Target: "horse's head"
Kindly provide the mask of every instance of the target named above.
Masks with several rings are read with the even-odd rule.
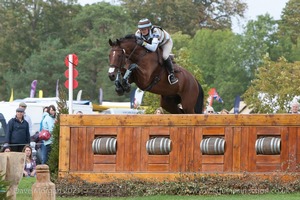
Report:
[[[130,58],[131,53],[135,47],[137,47],[135,35],[128,35],[123,38],[118,39],[114,42],[110,39],[109,38],[109,43],[111,47],[110,53],[109,56],[109,60],[110,64],[109,67],[108,75],[111,81],[114,81],[116,78],[116,74],[121,71],[125,70],[124,67],[126,63],[126,57],[130,60],[129,56]]]
[[[121,70],[125,64],[125,56],[124,49],[121,48],[119,39],[114,42],[112,42],[109,38],[109,43],[111,47],[111,48],[109,56],[109,68],[108,75],[111,81],[114,81],[116,78],[117,73],[121,71]]]

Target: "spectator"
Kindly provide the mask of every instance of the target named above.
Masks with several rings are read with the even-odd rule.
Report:
[[[3,150],[3,152],[10,152],[11,151],[10,147],[5,147]]]
[[[42,129],[47,130],[51,133],[51,136],[49,140],[45,141],[43,141],[42,150],[42,164],[46,164],[48,160],[49,156],[49,154],[51,151],[51,145],[53,141],[53,134],[52,134],[56,118],[56,109],[54,105],[50,105],[47,110],[46,116],[44,118],[42,124]]]
[[[36,152],[37,150],[36,159],[37,157],[36,163],[38,164],[42,164],[43,162],[43,156],[42,152],[45,147],[44,146],[44,141],[40,141],[37,139],[36,141],[35,139],[36,145]],[[43,113],[42,118],[40,124],[40,128],[38,132],[37,131],[37,136],[42,129],[43,125],[43,121],[46,116],[47,115],[48,115],[47,109],[48,111],[48,106],[47,106],[43,108]]]
[[[16,114],[15,118],[10,119],[8,123],[8,131],[5,138],[5,143],[10,145],[11,151],[22,152],[23,149],[25,145],[30,143],[30,138],[29,127],[28,123],[24,118],[24,109],[20,107],[16,109]]]
[[[19,107],[24,109],[24,119],[27,121],[29,125],[29,129],[30,135],[33,135],[32,128],[32,121],[30,117],[30,116],[27,115],[25,111],[27,107],[27,105],[23,102],[22,101],[19,105]]]
[[[24,154],[25,152],[26,157],[25,164],[23,172],[23,176],[26,177],[34,177],[36,174],[36,163],[32,156],[32,150],[31,146],[27,145],[26,145],[23,150]]]
[[[40,124],[40,130],[39,131],[43,130],[42,129],[43,124],[42,126],[42,124],[44,119],[48,113],[48,108],[50,107],[47,106],[43,108],[43,113],[42,118]]]
[[[6,137],[5,136],[7,132],[7,125],[6,120],[3,114],[1,112],[0,115],[0,136]]]
[[[162,107],[160,107],[156,109],[154,113],[155,114],[164,114]]]
[[[2,147],[2,151],[0,152],[10,152],[12,150],[10,148],[7,144]]]
[[[291,105],[291,112],[289,113],[294,114],[299,114],[299,103],[297,102],[293,102]]]
[[[81,111],[77,111],[76,114],[81,115],[84,113]]]
[[[214,113],[214,108],[210,106],[207,106],[206,113],[207,114],[214,114],[215,112]]]

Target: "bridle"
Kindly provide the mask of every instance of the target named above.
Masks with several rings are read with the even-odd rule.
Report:
[[[109,67],[111,68],[115,68],[120,69],[122,66],[123,60],[126,59],[126,54],[125,56],[124,48],[123,50],[120,46],[118,49],[114,49],[113,51],[113,54],[115,54],[114,52],[117,51],[122,51],[122,55],[121,53],[122,56],[119,60],[118,58],[118,63],[114,64],[110,64]]]
[[[134,62],[131,59],[135,52],[138,46],[138,44],[136,44],[134,48],[129,55],[127,54],[126,53],[125,49],[122,48],[118,45],[117,44],[118,49],[114,49],[114,51],[123,51],[122,54],[122,59],[121,57],[120,62],[119,65],[121,66],[117,66],[116,64],[111,64],[108,66],[119,69],[125,65],[132,63]],[[145,51],[145,53],[140,56],[138,60],[139,60],[147,54],[147,51]],[[122,61],[125,60],[125,64],[122,66]],[[125,58],[123,57],[124,55],[125,57]],[[132,62],[129,62],[130,61]]]

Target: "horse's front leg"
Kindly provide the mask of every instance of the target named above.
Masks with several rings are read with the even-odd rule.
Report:
[[[115,82],[115,86],[116,86],[115,90],[119,96],[122,96],[124,94],[124,90],[122,86],[121,82],[120,78],[121,80],[120,76],[121,78],[121,73],[119,72],[118,71],[117,76]]]
[[[134,64],[131,64],[124,75],[122,82],[122,86],[125,91],[128,92],[129,92],[131,88],[131,84],[129,83],[129,79],[133,71],[137,68],[137,64],[133,63]]]

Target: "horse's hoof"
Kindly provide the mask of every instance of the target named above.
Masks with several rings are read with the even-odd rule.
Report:
[[[116,87],[115,90],[119,96],[122,96],[124,94],[124,90],[120,87]]]
[[[130,92],[131,88],[131,85],[128,85],[124,87],[125,92],[128,92],[126,93]]]

